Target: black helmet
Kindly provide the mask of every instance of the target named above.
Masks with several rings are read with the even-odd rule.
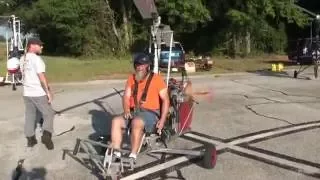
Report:
[[[151,59],[149,55],[145,53],[137,53],[139,54],[135,54],[133,58],[134,67],[136,67],[138,65],[147,64],[151,65],[152,63]]]

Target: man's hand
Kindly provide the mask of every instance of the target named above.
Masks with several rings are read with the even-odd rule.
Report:
[[[167,119],[167,114],[168,116],[170,102],[167,90],[166,88],[165,88],[161,90],[159,94],[162,101],[162,105],[161,114],[160,118],[156,126],[157,128],[157,133],[160,135],[165,123]]]
[[[125,89],[124,96],[123,94],[122,100],[124,112],[124,118],[127,119],[131,119],[132,117],[132,115],[130,109],[130,101],[131,93],[131,89],[130,85],[126,84]]]
[[[48,99],[48,103],[51,104],[53,100],[53,95],[51,91],[49,89],[49,92],[47,94]]]
[[[163,120],[159,120],[156,125],[157,131],[158,134],[161,135],[162,130],[164,127],[165,121]]]
[[[42,87],[46,93],[48,98],[48,103],[51,104],[53,99],[53,94],[52,94],[49,86],[48,83],[45,73],[44,72],[42,73],[38,73],[38,76],[40,80]]]
[[[124,118],[127,119],[131,119],[132,117],[132,115],[130,111],[126,111],[125,113],[124,111]]]

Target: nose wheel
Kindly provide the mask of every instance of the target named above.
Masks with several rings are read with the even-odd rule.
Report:
[[[205,150],[203,158],[203,167],[207,169],[213,169],[215,167],[217,159],[217,152],[215,146],[216,145],[210,144],[206,144],[205,146]]]
[[[294,78],[297,78],[298,74],[297,70],[295,70],[294,73]]]
[[[315,78],[318,78],[318,64],[319,66],[318,61],[314,66],[314,74]]]

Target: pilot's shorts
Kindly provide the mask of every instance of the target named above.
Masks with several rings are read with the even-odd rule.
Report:
[[[144,109],[141,110],[132,114],[133,116],[133,118],[138,117],[140,117],[144,122],[145,127],[144,127],[146,132],[154,132],[155,130],[156,123],[157,123],[160,117],[160,110],[153,111]]]

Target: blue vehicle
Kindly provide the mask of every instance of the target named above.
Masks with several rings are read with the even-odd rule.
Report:
[[[171,54],[171,65],[172,71],[178,71],[179,67],[183,67],[185,63],[185,52],[182,45],[178,42],[174,42],[172,47]],[[167,68],[168,66],[169,59],[170,47],[163,43],[162,45],[161,43],[161,48],[159,62],[159,67],[162,68]]]

